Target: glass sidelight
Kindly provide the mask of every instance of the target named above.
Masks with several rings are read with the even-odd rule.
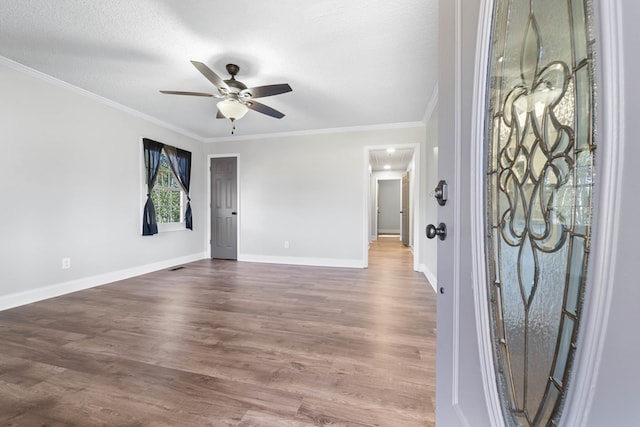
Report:
[[[575,355],[590,244],[594,150],[594,108],[593,31],[590,0],[496,0],[494,6],[487,92],[485,188],[486,199],[488,288],[496,378],[507,425],[537,426],[556,425],[561,415],[564,397],[570,384],[571,366]]]

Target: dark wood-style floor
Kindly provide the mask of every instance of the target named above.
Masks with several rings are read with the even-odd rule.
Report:
[[[185,265],[181,270],[158,272],[10,310],[0,312],[0,425],[7,426],[305,426],[429,426],[434,424],[435,380],[435,294],[423,275],[411,270],[411,253],[394,238],[380,240],[372,245],[369,270],[341,269],[241,263],[209,259]]]

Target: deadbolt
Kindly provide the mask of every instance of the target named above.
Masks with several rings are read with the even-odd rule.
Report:
[[[440,223],[437,227],[432,224],[429,224],[426,228],[426,237],[430,239],[432,239],[438,236],[440,240],[444,241],[446,239],[447,233],[447,229],[445,224],[444,223]]]
[[[434,190],[433,194],[437,201],[440,206],[444,206],[446,203],[448,199],[448,188],[447,184],[445,180],[440,180],[437,186]]]

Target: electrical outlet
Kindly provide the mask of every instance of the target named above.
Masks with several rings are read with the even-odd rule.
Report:
[[[67,257],[63,258],[62,259],[62,269],[70,269],[71,267],[71,258]]]
[[[290,244],[289,241],[284,241],[284,247],[285,249],[289,249],[290,248]]]

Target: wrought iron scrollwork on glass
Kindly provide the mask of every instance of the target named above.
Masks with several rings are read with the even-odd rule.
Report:
[[[593,102],[593,43],[590,2],[586,0],[496,0],[494,6],[488,86],[486,137],[486,197],[488,288],[497,383],[505,419],[509,425],[556,425],[560,417],[575,353],[590,242],[594,143]]]

